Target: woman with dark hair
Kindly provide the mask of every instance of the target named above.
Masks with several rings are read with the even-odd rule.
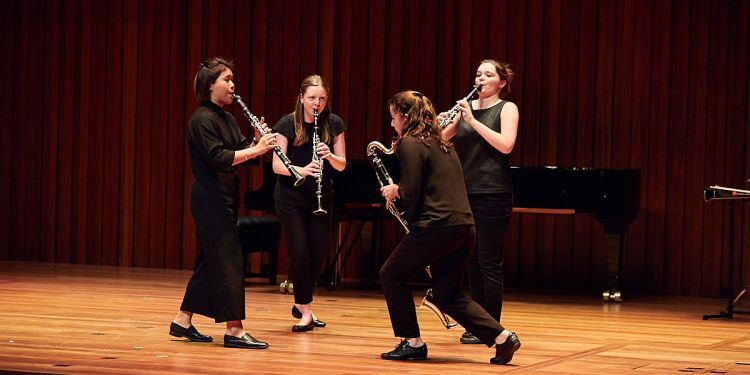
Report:
[[[281,150],[285,152],[297,171],[303,176],[309,176],[300,186],[294,187],[289,171],[275,154],[273,160],[273,171],[279,175],[274,195],[276,211],[286,234],[294,297],[292,315],[300,320],[292,328],[292,332],[303,332],[326,326],[312,311],[313,290],[320,273],[328,243],[328,237],[332,221],[332,196],[333,190],[331,176],[332,170],[343,171],[346,166],[345,132],[346,126],[340,117],[330,112],[328,102],[330,98],[330,86],[320,75],[310,75],[302,81],[293,112],[281,118],[272,128],[278,133],[278,140]],[[314,137],[316,116],[319,142],[315,151],[312,142]],[[327,214],[315,213],[321,207]],[[322,176],[319,187],[317,179],[322,171]],[[320,187],[321,200],[316,199]],[[318,156],[313,158],[314,151]]]
[[[474,333],[488,347],[496,346],[496,354],[489,361],[494,364],[507,364],[521,345],[515,333],[507,331],[481,307],[460,290],[465,264],[475,240],[474,222],[467,198],[460,163],[455,151],[441,134],[431,101],[422,94],[414,91],[402,91],[388,100],[392,124],[399,136],[395,146],[401,168],[401,179],[399,183],[384,186],[381,191],[388,205],[396,197],[400,198],[410,230],[393,251],[379,271],[395,336],[404,338],[394,350],[381,354],[381,358],[389,360],[423,359],[427,358],[427,346],[421,338],[412,294],[405,283],[412,276],[430,266],[432,275],[433,301],[437,307]]]
[[[481,60],[476,72],[475,84],[481,85],[477,99],[469,103],[466,99],[458,102],[462,117],[455,117],[443,131],[444,136],[452,141],[461,162],[470,206],[476,223],[477,241],[468,264],[469,279],[472,299],[479,304],[500,323],[503,297],[503,253],[506,230],[510,221],[513,203],[513,188],[510,169],[510,154],[515,144],[519,118],[518,108],[514,103],[503,99],[510,91],[514,73],[508,64],[491,59]],[[460,341],[466,344],[480,344],[480,340],[467,329]],[[442,120],[448,113],[440,113],[438,121]]]
[[[242,322],[245,317],[245,302],[243,256],[236,225],[239,202],[239,179],[234,167],[272,149],[276,144],[276,134],[267,134],[251,144],[241,133],[233,116],[222,108],[233,103],[234,85],[233,81],[232,62],[218,57],[202,61],[194,80],[194,90],[200,105],[193,113],[188,125],[187,138],[193,177],[191,188],[191,209],[197,230],[198,251],[193,275],[188,283],[180,310],[170,326],[170,335],[198,342],[211,342],[213,337],[200,334],[192,324],[192,315],[197,313],[214,319],[216,323],[226,322],[225,347],[253,349],[265,349],[269,344],[257,340],[244,330]]]

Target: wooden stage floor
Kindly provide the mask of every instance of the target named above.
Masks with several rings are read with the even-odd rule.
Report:
[[[460,327],[446,331],[430,311],[419,311],[422,334],[429,347],[428,361],[391,362],[379,359],[379,353],[392,349],[399,341],[393,337],[382,292],[319,288],[315,304],[317,313],[329,326],[307,334],[289,332],[295,321],[289,313],[293,297],[280,294],[277,287],[258,282],[247,284],[247,328],[256,337],[271,344],[268,350],[223,349],[222,345],[223,327],[202,316],[193,321],[202,332],[217,339],[212,343],[187,343],[168,335],[168,326],[177,311],[190,272],[184,271],[28,263],[0,262],[0,372],[130,374],[236,373],[263,374],[475,374],[508,372],[550,374],[617,374],[621,373],[664,374],[691,373],[750,374],[750,316],[727,320],[702,321],[702,313],[714,313],[724,307],[724,300],[662,297],[627,297],[623,304],[603,304],[596,295],[568,295],[525,293],[508,293],[503,313],[504,325],[517,332],[523,345],[509,366],[493,366],[487,362],[495,351],[480,345],[459,345]],[[415,290],[415,302],[422,296]]]

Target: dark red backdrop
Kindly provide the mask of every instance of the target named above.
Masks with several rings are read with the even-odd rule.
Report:
[[[195,253],[194,229],[188,206],[189,167],[185,147],[185,123],[195,104],[190,89],[196,64],[204,57],[218,55],[235,59],[237,88],[253,111],[274,122],[291,108],[301,77],[316,72],[328,77],[333,86],[332,107],[347,121],[349,158],[362,158],[368,141],[390,139],[385,99],[403,88],[419,89],[445,109],[468,91],[477,61],[490,56],[513,63],[518,73],[511,98],[521,111],[520,133],[512,163],[524,166],[547,165],[642,169],[641,213],[628,232],[624,261],[624,283],[627,290],[672,294],[718,296],[728,282],[726,265],[727,214],[722,204],[702,202],[702,189],[711,183],[745,188],[748,171],[750,108],[748,59],[750,6],[747,1],[596,1],[592,0],[354,1],[176,1],[23,0],[10,2],[0,13],[3,94],[0,103],[0,259],[155,267],[191,268]],[[604,281],[603,230],[590,216],[514,216],[505,260],[508,285],[537,288],[589,288]],[[736,229],[738,252],[735,287],[750,282],[750,250],[747,227],[748,209],[742,209]],[[245,184],[257,184],[258,168],[242,172]],[[395,229],[386,233],[385,244],[395,241]]]

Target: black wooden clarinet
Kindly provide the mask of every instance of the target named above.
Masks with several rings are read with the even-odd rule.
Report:
[[[252,114],[247,107],[240,96],[236,94],[232,94],[233,99],[240,107],[243,113],[254,128],[257,129],[261,136],[268,134],[270,132],[261,125],[257,117]],[[294,180],[294,186],[296,187],[300,185],[304,182],[305,177],[301,175],[294,167],[286,155],[281,151],[280,146],[274,146],[274,151],[288,171]]]
[[[314,121],[314,128],[312,140],[312,147],[313,149],[312,160],[317,161],[320,167],[320,171],[316,177],[317,186],[316,193],[317,204],[318,204],[317,208],[314,212],[315,215],[323,215],[328,214],[326,210],[322,208],[322,194],[323,172],[323,166],[324,162],[322,158],[318,155],[317,150],[318,145],[320,142],[318,124],[318,119],[319,117],[317,109],[313,111]]]

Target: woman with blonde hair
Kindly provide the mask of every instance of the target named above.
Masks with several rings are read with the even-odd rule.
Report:
[[[333,189],[331,175],[334,171],[342,171],[346,168],[345,124],[339,116],[331,113],[329,107],[330,87],[325,79],[318,75],[311,75],[302,80],[293,112],[281,118],[274,126],[281,149],[288,157],[297,171],[306,178],[302,185],[295,187],[288,170],[275,154],[273,161],[274,172],[280,175],[274,194],[276,210],[286,235],[291,274],[294,285],[294,304],[291,314],[300,320],[292,328],[292,332],[303,332],[326,326],[312,311],[313,290],[319,276],[327,247],[332,215],[332,199]],[[319,142],[315,151],[312,144],[314,136],[316,117]],[[320,207],[317,196],[319,186],[317,180],[321,172],[322,176],[320,183]],[[327,214],[314,214],[321,207]],[[313,158],[313,152],[317,154],[318,158]]]

